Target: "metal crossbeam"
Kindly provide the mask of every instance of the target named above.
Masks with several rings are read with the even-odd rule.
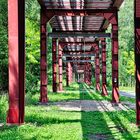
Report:
[[[65,54],[62,56],[69,57],[91,57],[96,55],[94,54],[73,54],[67,55],[69,54]]]
[[[62,61],[67,63],[70,62],[83,63],[90,62],[94,62],[94,60],[64,60]]]
[[[54,38],[66,38],[70,37],[77,38],[85,38],[85,37],[93,39],[91,38],[110,38],[111,36],[111,34],[109,33],[63,33],[51,32],[53,33],[48,33],[48,36]]]
[[[88,16],[92,15],[97,16],[103,16],[104,13],[113,13],[117,11],[117,9],[115,6],[114,8],[108,9],[55,9],[57,8],[53,9],[45,9],[47,10],[46,12],[50,14],[51,13],[52,13],[57,16]]]

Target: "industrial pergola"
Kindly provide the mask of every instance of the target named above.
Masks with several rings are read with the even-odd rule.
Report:
[[[41,8],[40,13],[41,20],[40,21],[40,90],[40,103],[48,103],[47,88],[47,62],[46,58],[47,54],[47,38],[50,37],[52,38],[52,50],[53,86],[53,92],[59,92],[63,91],[62,80],[62,74],[63,62],[62,58],[65,57],[64,63],[66,64],[66,69],[67,85],[69,85],[72,80],[73,69],[75,69],[80,73],[84,73],[84,80],[87,84],[91,84],[91,70],[92,66],[91,63],[95,63],[95,68],[96,90],[102,89],[102,95],[104,96],[108,95],[106,84],[106,38],[111,38],[112,44],[112,102],[119,103],[118,68],[118,51],[119,47],[118,42],[118,12],[123,0],[38,0]],[[8,0],[8,33],[9,55],[9,108],[7,116],[7,124],[20,124],[24,123],[24,111],[25,105],[24,101],[25,95],[25,0]],[[135,48],[136,79],[136,120],[138,126],[140,123],[140,0],[134,0],[135,2]],[[52,32],[49,34],[46,27],[49,22],[52,28]],[[112,27],[111,33],[105,33],[110,23]],[[101,70],[102,78],[102,85],[100,85],[100,60],[102,66]],[[57,84],[57,64],[58,68],[59,81]],[[94,60],[90,59],[94,56]],[[100,50],[99,45],[101,45],[101,50]],[[100,58],[100,51],[102,57]]]

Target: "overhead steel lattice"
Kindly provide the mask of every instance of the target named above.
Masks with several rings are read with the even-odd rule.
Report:
[[[50,24],[53,30],[53,32],[94,32],[102,32],[106,30],[108,26],[109,25],[107,20],[102,16],[96,15],[81,16],[75,15],[70,16],[68,15],[60,15],[54,14],[53,18],[50,20]],[[122,4],[123,0],[37,0],[39,1],[41,5],[45,6],[46,10],[46,14],[47,12],[47,10],[52,10],[52,12],[66,10],[86,10],[98,10],[98,11],[102,10],[106,10],[115,8],[119,9],[120,5]],[[87,37],[83,38],[69,37],[59,39],[63,42],[92,42],[95,40]]]
[[[111,0],[44,0],[45,5],[47,9],[53,9],[51,8],[56,9],[106,9],[113,5],[113,1]]]

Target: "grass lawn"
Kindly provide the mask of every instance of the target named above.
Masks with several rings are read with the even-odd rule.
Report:
[[[135,87],[124,87],[120,86],[119,89],[122,91],[131,92],[135,92]]]
[[[92,112],[76,111],[63,111],[56,107],[50,107],[48,110],[46,106],[37,105],[38,100],[40,95],[38,94],[31,95],[29,92],[26,96],[26,107],[25,124],[19,127],[15,126],[10,127],[6,126],[0,127],[0,140],[100,140],[140,140],[140,129],[136,127],[135,122],[135,111],[133,110],[126,111],[106,112],[102,112],[96,111]],[[99,100],[97,101],[106,100],[111,100],[111,96],[106,97],[102,97],[99,93],[95,93],[93,87],[89,87],[84,84],[73,84],[69,87],[65,88],[64,93],[55,93],[49,92],[49,98],[50,102],[62,101],[75,100]],[[3,96],[0,100],[0,122],[6,121],[5,120],[7,105],[7,98]],[[131,100],[123,96],[122,100],[127,101],[134,102],[134,99]]]

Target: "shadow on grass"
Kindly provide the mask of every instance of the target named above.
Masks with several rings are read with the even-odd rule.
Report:
[[[137,138],[133,136],[130,130],[130,124],[132,123],[136,123],[134,122],[135,118],[133,112],[135,111],[124,111],[106,112],[95,111],[93,112],[81,112],[81,122],[83,134],[83,139],[87,139],[104,140],[115,140],[118,136],[118,139],[122,139],[129,140],[135,139]],[[91,88],[87,87],[87,85],[80,85],[79,83],[79,89],[81,90],[81,87],[84,88],[86,94],[91,94],[87,96],[93,97],[91,99],[99,100],[103,100],[103,98],[105,98],[105,100],[109,100],[110,98],[100,97],[98,94],[100,93],[92,93]],[[82,91],[80,94],[81,96],[79,97],[83,100],[83,95]],[[101,106],[105,107],[105,106],[101,104]],[[132,117],[133,115],[133,119]]]
[[[111,135],[111,131],[110,131],[106,122],[104,118],[102,113],[98,111],[90,112],[83,112],[85,111],[81,112],[81,123],[83,134],[83,139],[85,140],[86,138],[86,140],[90,139],[97,140],[101,139],[102,140],[107,139],[105,140],[111,139],[109,140],[113,139],[113,136]],[[98,98],[94,93],[90,93],[92,92],[88,90],[91,89],[84,84],[79,84],[80,94],[80,100],[81,98],[83,101],[83,97],[85,99],[83,95],[83,93],[81,89],[84,89],[85,90],[84,94],[90,98],[88,99],[93,99],[93,97],[96,101],[96,98]]]
[[[34,115],[32,114],[26,117],[26,122],[29,123],[36,124],[38,126],[46,125],[51,124],[51,125],[54,124],[61,124],[72,123],[76,123],[81,121],[78,119],[62,119],[55,117],[49,116],[51,117],[46,116],[48,117],[43,117],[38,115]],[[56,112],[57,114],[57,111]]]
[[[131,125],[135,124],[135,115],[134,111],[125,111],[107,112],[103,112],[97,111],[91,112],[77,111],[79,112],[73,111],[51,110],[47,111],[43,109],[41,111],[42,107],[38,108],[34,107],[34,105],[38,102],[39,96],[40,95],[28,95],[27,97],[29,101],[27,105],[29,108],[28,111],[30,111],[26,114],[25,121],[27,124],[21,128],[16,126],[12,127],[5,126],[0,128],[0,138],[1,140],[5,140],[10,139],[10,140],[21,139],[30,139],[32,140],[39,139],[40,132],[44,131],[43,132],[43,134],[41,134],[40,138],[45,139],[55,139],[53,133],[49,135],[50,134],[46,134],[48,130],[52,127],[56,124],[59,129],[61,135],[63,135],[63,131],[65,131],[61,129],[63,128],[67,125],[76,131],[78,130],[69,125],[75,123],[76,123],[76,125],[81,122],[82,132],[82,136],[78,139],[89,140],[112,140],[119,139],[132,140],[136,139],[136,137],[135,133],[139,133],[138,129],[136,132],[132,130]],[[110,100],[110,97],[102,97],[100,93],[96,93],[93,89],[94,88],[89,87],[85,84],[79,84],[79,89],[74,87],[70,87],[66,88],[66,90],[75,91],[75,90],[79,90],[81,92],[77,93],[67,94],[63,93],[63,94],[54,93],[50,92],[49,94],[51,103],[52,102],[60,101],[77,100],[98,100],[96,101],[105,100]],[[80,113],[81,117],[82,118],[72,117],[74,116],[78,116]],[[31,107],[29,106],[33,106],[33,111],[30,107]],[[46,124],[49,128],[49,129],[46,129]],[[102,105],[102,103],[101,102],[101,106],[106,107]],[[53,127],[51,129],[55,131]],[[59,126],[61,125],[62,127]],[[134,134],[135,136],[132,135]]]

